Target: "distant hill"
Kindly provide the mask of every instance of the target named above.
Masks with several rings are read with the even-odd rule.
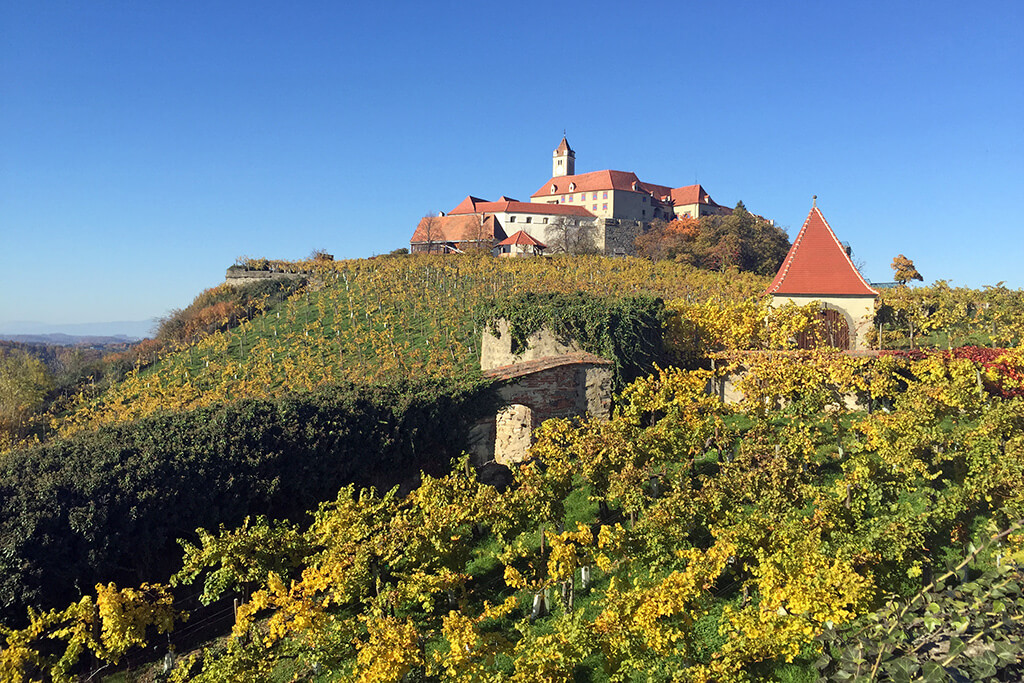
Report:
[[[97,347],[122,344],[129,344],[139,340],[125,335],[109,336],[80,336],[57,333],[50,334],[0,334],[0,340],[10,341],[25,344],[41,344],[59,346],[82,346]]]
[[[16,321],[0,323],[0,339],[4,339],[29,343],[42,343],[63,345],[121,343],[128,341],[136,341],[151,337],[156,325],[155,319],[141,321],[125,321],[90,323],[55,324],[32,321]]]

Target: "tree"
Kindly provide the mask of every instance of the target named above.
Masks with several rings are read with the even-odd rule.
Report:
[[[895,279],[901,286],[905,286],[908,281],[912,280],[923,281],[922,275],[917,271],[912,260],[906,257],[902,254],[894,258],[891,266],[894,271],[894,275]]]
[[[545,236],[549,253],[561,253],[578,255],[599,253],[597,242],[596,226],[593,222],[575,218],[560,216],[547,225]]]
[[[731,214],[726,216],[704,216],[699,219],[683,218],[666,223],[662,221],[653,221],[649,229],[635,240],[635,244],[639,255],[655,260],[669,259],[689,264],[705,270],[722,271],[732,268],[764,275],[773,275],[781,264],[790,246],[788,237],[784,231],[765,219],[749,213],[740,201]]]
[[[443,233],[441,223],[442,218],[432,213],[428,213],[423,218],[417,231],[422,242],[426,243],[418,249],[426,253],[432,253],[435,249],[435,244],[443,237]]]
[[[484,252],[489,253],[496,242],[494,235],[494,225],[493,218],[481,214],[470,218],[476,218],[475,222],[467,227],[463,234],[465,242],[461,247],[463,251],[472,252]]]
[[[24,351],[15,349],[7,352],[0,351],[0,441],[5,434],[17,437],[22,436],[26,421],[44,406],[47,394],[52,386],[52,377],[44,364]]]
[[[692,262],[692,258],[686,253],[688,244],[693,242],[699,232],[699,224],[696,219],[688,218],[682,218],[666,222],[660,219],[653,220],[649,228],[635,239],[635,245],[638,255],[645,258],[649,258],[653,261],[670,259],[679,261]]]

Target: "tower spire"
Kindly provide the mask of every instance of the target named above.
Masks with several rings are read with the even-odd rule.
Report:
[[[552,176],[555,177],[571,175],[575,175],[575,153],[568,143],[563,130],[563,138],[553,154],[553,159]]]

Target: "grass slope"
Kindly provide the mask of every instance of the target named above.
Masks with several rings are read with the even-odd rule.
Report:
[[[64,436],[89,428],[132,420],[163,410],[185,410],[221,402],[309,389],[343,381],[378,381],[415,375],[447,376],[477,369],[480,334],[496,297],[526,292],[584,292],[604,296],[647,293],[670,299],[697,301],[744,298],[762,292],[768,280],[749,274],[706,272],[677,263],[595,257],[548,259],[496,259],[485,257],[418,256],[319,263],[311,287],[234,328],[168,355],[151,367],[130,373],[123,381],[94,398],[84,394],[68,413],[53,421],[56,434]]]

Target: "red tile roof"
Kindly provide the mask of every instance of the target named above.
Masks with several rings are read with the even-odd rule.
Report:
[[[484,216],[482,224],[480,216],[474,214],[425,217],[421,220],[409,243],[425,243],[429,241],[434,243],[488,241],[505,239],[506,235],[493,215]],[[428,221],[432,222],[428,231]]]
[[[783,295],[789,294],[818,295],[877,296],[878,292],[870,287],[853,264],[846,251],[816,206],[810,212],[773,281],[766,290],[766,294]]]
[[[479,213],[521,213],[555,215],[571,215],[585,217],[594,217],[592,213],[581,206],[575,206],[556,204],[521,202],[504,198],[498,201],[492,202],[470,196],[465,199],[448,214],[455,215]]]
[[[487,200],[472,196],[468,196],[458,204],[449,214],[459,214],[476,213],[476,204],[481,203],[485,203]]]
[[[565,136],[564,135],[559,145],[554,152],[574,152],[569,145]]]
[[[675,205],[704,204],[719,207],[699,184],[676,188],[640,181],[635,173],[611,170],[603,170],[569,176],[553,177],[531,196],[533,198],[566,194],[576,192],[589,192],[609,190],[642,192],[653,196],[660,201],[674,200]],[[570,190],[570,184],[575,186]]]
[[[510,380],[561,366],[582,364],[606,366],[614,365],[614,362],[586,352],[573,352],[565,354],[520,362],[493,368],[483,373],[485,377],[501,380]]]
[[[671,189],[671,196],[676,206],[699,204],[706,204],[714,206],[720,206],[710,198],[710,196],[700,184],[693,185],[676,188]]]
[[[644,185],[634,173],[610,170],[601,170],[577,175],[553,177],[530,197],[537,197],[566,194],[572,192],[583,192],[607,190],[638,191],[647,192]],[[570,184],[575,184],[574,190],[569,189]],[[633,189],[633,183],[637,183],[637,190]],[[659,186],[650,186],[661,189],[668,190]]]
[[[499,242],[498,246],[510,245],[529,246],[536,246],[542,248],[546,248],[546,245],[540,242],[522,230],[520,230],[504,240]]]

